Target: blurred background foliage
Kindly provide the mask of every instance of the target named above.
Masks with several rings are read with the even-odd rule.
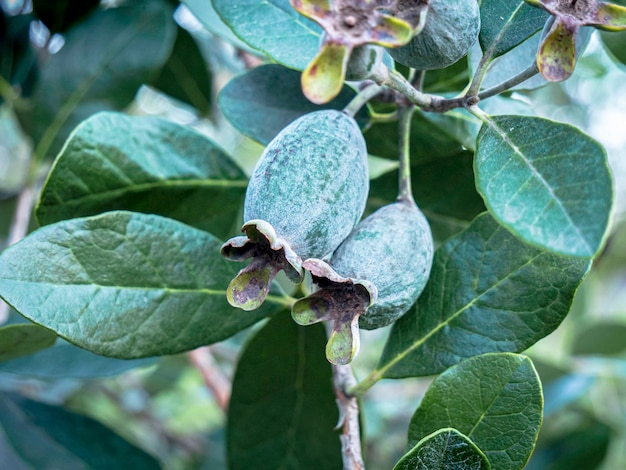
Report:
[[[104,48],[111,53],[109,37],[79,45],[100,26],[117,38],[115,28],[135,27],[140,16],[129,1],[129,15],[104,24],[97,19],[120,1],[68,1],[61,2],[0,0],[0,195],[0,250],[11,240],[18,201],[25,188],[41,180],[68,131],[83,118],[99,110],[122,110],[135,115],[158,115],[192,127],[214,139],[249,172],[263,147],[239,134],[218,112],[216,94],[235,75],[260,61],[222,38],[230,35],[216,22],[210,33],[185,6],[175,1],[157,0],[146,2],[155,19],[139,47],[152,47],[150,58],[126,51],[127,59],[111,57],[111,64],[87,71],[89,48]],[[541,116],[576,125],[605,145],[615,177],[616,204],[610,239],[578,292],[572,311],[558,330],[528,350],[542,378],[545,397],[544,425],[529,469],[626,469],[626,79],[626,33],[607,34],[595,32],[571,79],[563,83],[509,92],[508,108],[512,101]],[[226,469],[224,446],[225,415],[187,355],[127,362],[101,358],[59,340],[53,347],[30,356],[14,359],[0,358],[0,392],[12,392],[96,419],[157,459],[167,469]],[[425,379],[383,380],[362,399],[366,457],[370,469],[389,469],[405,451],[407,423],[431,380]],[[363,377],[375,367],[389,329],[362,332],[362,349],[354,364],[357,377]],[[232,377],[241,346],[249,335],[250,330],[210,348],[217,367],[227,377]],[[87,80],[103,82],[77,94],[64,80],[66,70],[87,74]],[[0,412],[0,458],[19,466],[19,454],[9,445]],[[4,307],[1,322],[9,324],[24,321]],[[66,100],[78,102],[58,123],[58,112]],[[494,99],[489,112],[498,114],[498,102]],[[131,67],[133,74],[123,74],[117,67]],[[58,134],[45,137],[51,123]],[[31,218],[28,231],[38,226]],[[427,81],[427,85],[437,89],[437,82]],[[192,10],[199,2],[187,1]],[[75,53],[62,57],[71,47]]]

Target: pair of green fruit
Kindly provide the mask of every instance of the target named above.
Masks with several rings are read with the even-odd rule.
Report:
[[[326,350],[327,359],[334,364],[348,364],[357,352],[359,344],[358,328],[373,329],[388,325],[409,310],[425,286],[432,262],[433,242],[428,222],[412,200],[399,200],[378,210],[360,222],[366,204],[369,188],[366,145],[362,134],[353,117],[334,110],[323,110],[304,115],[282,130],[265,149],[250,179],[244,205],[244,236],[232,238],[223,245],[222,254],[233,261],[252,260],[229,284],[227,295],[230,305],[252,311],[260,306],[268,294],[274,277],[281,269],[296,284],[303,280],[305,270],[309,271],[316,287],[313,293],[297,301],[292,308],[293,319],[301,325],[330,320],[333,328]]]

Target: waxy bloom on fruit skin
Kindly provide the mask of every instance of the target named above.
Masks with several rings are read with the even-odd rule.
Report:
[[[296,283],[303,279],[302,260],[311,257],[324,257],[331,254],[353,229],[363,214],[369,189],[367,154],[364,138],[355,120],[346,114],[335,110],[323,110],[304,115],[283,129],[266,147],[250,179],[245,198],[243,236],[232,238],[222,246],[222,255],[234,261],[251,260],[248,266],[240,271],[227,288],[227,297],[230,305],[250,311],[259,307],[269,292],[271,282],[279,271],[284,270],[287,276]]]
[[[317,259],[306,259],[303,265],[311,274],[317,290],[307,297],[297,301],[292,308],[292,316],[297,323],[305,325],[323,321],[332,321],[332,331],[326,350],[327,359],[334,364],[345,364],[350,362],[359,348],[359,326],[366,329],[374,329],[388,325],[408,311],[422,291],[429,277],[433,256],[433,240],[427,220],[412,200],[400,200],[381,208],[363,220],[333,254],[329,262]]]
[[[551,27],[541,42],[537,55],[537,65],[541,74],[548,80],[554,82],[560,82],[570,77],[574,70],[576,61],[576,38],[579,28],[585,26],[590,26],[607,31],[620,31],[626,29],[626,7],[596,0],[524,0],[529,4],[544,9],[554,17]]]

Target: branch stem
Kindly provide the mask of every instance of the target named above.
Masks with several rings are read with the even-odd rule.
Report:
[[[186,353],[190,362],[200,373],[206,386],[212,393],[217,403],[221,410],[225,411],[227,410],[231,392],[231,382],[218,367],[209,348],[207,347],[202,347]]]
[[[411,182],[410,153],[410,143],[411,121],[415,108],[413,105],[399,107],[400,122],[399,127],[399,191],[398,200],[413,201]]]
[[[374,83],[368,85],[357,94],[343,110],[343,112],[352,117],[354,117],[365,104],[370,100],[380,93],[384,88]]]
[[[344,470],[364,470],[365,468],[362,456],[360,434],[359,411],[357,398],[347,393],[348,390],[356,385],[356,380],[350,366],[344,365],[341,366],[333,365],[333,382],[340,415],[339,425],[342,426],[342,433],[340,437],[342,450],[343,464]]]
[[[478,94],[478,98],[482,100],[499,94],[512,88],[520,84],[538,74],[540,72],[535,61],[532,65],[523,70],[523,71],[493,87],[482,91]]]

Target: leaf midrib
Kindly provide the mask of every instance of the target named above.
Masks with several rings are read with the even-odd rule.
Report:
[[[486,124],[492,128],[509,147],[513,150],[514,154],[521,158],[534,177],[542,184],[549,194],[552,201],[554,201],[565,217],[570,225],[575,231],[579,239],[589,254],[595,252],[590,246],[587,240],[572,219],[569,213],[563,205],[562,201],[555,194],[552,188],[548,183],[543,176],[521,150],[508,136],[505,131],[501,128],[491,119],[486,119]]]
[[[393,358],[382,367],[376,369],[371,375],[383,377],[387,371],[405,358],[412,352],[424,344],[433,336],[459,316],[476,304],[479,300],[501,284],[506,281],[516,273],[523,269],[527,266],[532,264],[543,253],[539,253],[528,259],[528,260],[511,271],[505,276],[490,286],[481,293],[473,298],[468,302],[430,331],[430,332],[413,343],[403,351]],[[450,290],[446,283],[446,275],[444,272],[444,278],[442,283],[441,292]]]
[[[60,199],[59,203],[51,204],[43,203],[40,207],[45,208],[66,205],[74,205],[90,201],[102,199],[110,199],[128,194],[133,194],[158,189],[162,189],[170,187],[179,189],[208,188],[226,188],[230,187],[237,188],[245,188],[247,185],[247,180],[207,179],[169,179],[145,183],[137,184],[99,192],[93,192],[77,197],[70,199]]]

